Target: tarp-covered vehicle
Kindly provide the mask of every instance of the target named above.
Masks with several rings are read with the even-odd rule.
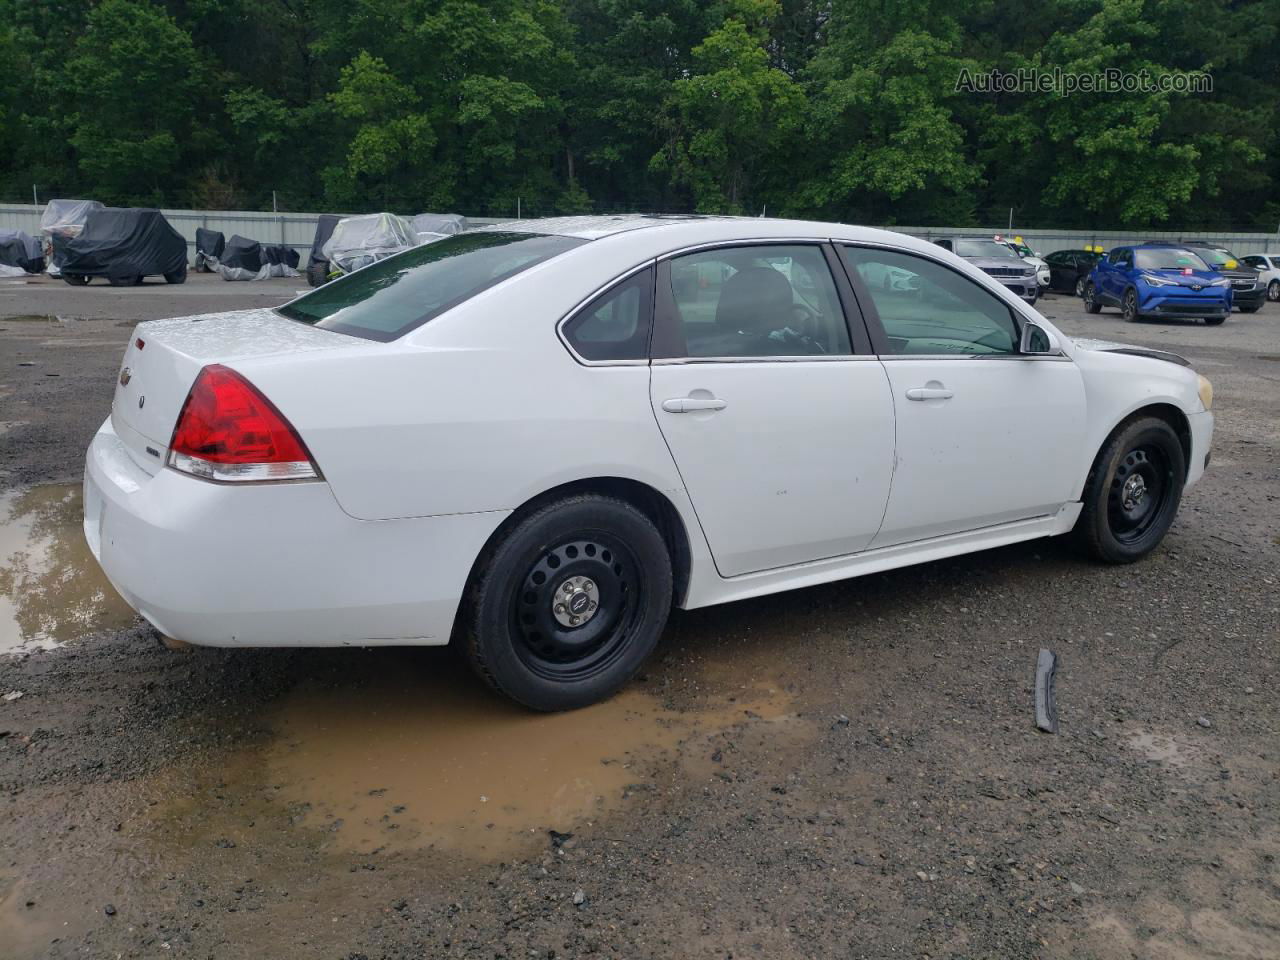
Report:
[[[307,279],[310,286],[318,287],[327,282],[330,268],[329,262],[322,250],[332,235],[337,224],[341,221],[342,217],[335,214],[321,214],[318,219],[306,270]]]
[[[345,218],[337,223],[330,238],[323,246],[323,255],[329,261],[331,272],[349,273],[369,264],[419,245],[420,241],[409,220],[395,214],[379,213]]]
[[[11,230],[0,230],[0,277],[39,273],[43,270],[45,262],[40,242],[23,231]]]
[[[226,243],[221,257],[216,265],[216,270],[224,280],[262,280],[272,277],[298,276],[296,269],[300,260],[298,251],[286,245],[269,245],[234,234]]]
[[[413,217],[411,223],[412,228],[425,243],[436,239],[464,232],[470,228],[467,218],[457,214],[422,213]]]
[[[138,285],[145,276],[162,275],[168,284],[184,283],[187,273],[187,243],[158,210],[143,208],[104,208],[89,212],[80,235],[66,241],[54,235],[55,255],[61,256],[61,271],[64,280],[73,285],[85,285],[94,277],[104,277],[114,286]]]
[[[225,247],[225,235],[221,232],[201,227],[196,229],[196,249],[194,267],[197,272],[213,272],[222,258]]]
[[[61,238],[64,242],[78,236],[83,228],[87,217],[90,212],[104,209],[104,205],[97,200],[67,199],[52,199],[47,204],[41,216],[40,230],[47,243],[47,272],[56,278],[60,273],[60,263],[57,249],[56,238]]]

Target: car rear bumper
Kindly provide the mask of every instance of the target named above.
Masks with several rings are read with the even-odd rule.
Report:
[[[164,635],[196,644],[218,646],[298,646],[446,644],[470,568],[485,542],[507,514],[503,511],[384,521],[360,521],[343,512],[325,482],[304,482],[230,485],[205,482],[166,468],[150,475],[135,463],[107,420],[89,446],[84,481],[84,533],[94,555],[125,600]]]

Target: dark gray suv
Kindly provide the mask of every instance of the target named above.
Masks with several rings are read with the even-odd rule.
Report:
[[[955,253],[990,275],[1029,304],[1037,303],[1039,292],[1035,266],[1019,257],[1007,246],[988,238],[949,237],[933,241],[938,245]]]

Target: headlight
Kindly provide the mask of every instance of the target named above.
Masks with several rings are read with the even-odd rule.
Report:
[[[1198,388],[1199,396],[1205,409],[1211,411],[1213,400],[1213,388],[1211,383],[1207,378],[1202,375],[1198,375]]]
[[[1216,279],[1208,283],[1207,286],[1220,286],[1229,285],[1230,281],[1226,277]]]
[[[1145,274],[1141,274],[1139,278],[1151,286],[1164,286],[1175,285],[1175,281],[1168,280],[1154,275]]]

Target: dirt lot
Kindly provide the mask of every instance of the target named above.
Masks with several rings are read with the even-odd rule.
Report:
[[[0,284],[0,651],[0,715],[0,957],[394,958],[449,957],[903,957],[1274,958],[1280,955],[1280,608],[1280,308],[1231,318],[1224,327],[1161,323],[1123,325],[1114,311],[1090,318],[1065,296],[1040,305],[1066,332],[1150,344],[1185,354],[1215,383],[1218,430],[1210,473],[1188,497],[1163,549],[1130,569],[1096,567],[1047,540],[776,597],[676,615],[657,659],[634,687],[607,704],[566,716],[533,717],[485,695],[445,651],[165,651],[121,604],[96,571],[78,532],[80,458],[107,407],[122,348],[134,320],[274,303],[290,297],[300,281],[231,284],[196,276],[182,288]],[[1041,645],[1059,652],[1059,736],[1033,729],[1032,672]]]

